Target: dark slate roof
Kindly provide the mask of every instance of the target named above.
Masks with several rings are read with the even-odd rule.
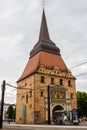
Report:
[[[43,10],[42,19],[41,24],[39,38],[38,42],[36,44],[33,49],[30,53],[30,58],[36,54],[40,51],[43,51],[51,53],[60,55],[60,50],[52,40],[50,40],[48,29],[46,19],[45,13],[43,8]]]

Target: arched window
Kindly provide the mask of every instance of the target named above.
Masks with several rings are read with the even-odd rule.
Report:
[[[32,90],[30,90],[29,94],[30,92],[30,99],[32,96]]]
[[[26,103],[28,103],[28,95],[26,95]]]
[[[51,84],[54,84],[54,78],[51,78],[50,80]]]
[[[68,80],[68,87],[71,87],[71,82],[72,81]]]
[[[60,85],[63,85],[63,79],[60,79]]]
[[[44,79],[45,80],[43,75],[42,77],[41,75],[41,83],[44,83]]]
[[[40,94],[41,97],[43,97],[43,91],[41,91]]]
[[[74,93],[70,93],[70,98],[73,99],[74,99]]]

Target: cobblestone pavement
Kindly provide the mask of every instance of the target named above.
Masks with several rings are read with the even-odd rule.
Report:
[[[87,121],[83,121],[78,125],[83,126],[87,126]]]
[[[73,126],[69,125],[64,125],[66,126],[62,125],[25,125],[11,124],[13,123],[9,124],[5,123],[3,125],[3,129],[0,130],[87,130],[87,121],[84,121],[82,122],[78,125],[71,125]]]

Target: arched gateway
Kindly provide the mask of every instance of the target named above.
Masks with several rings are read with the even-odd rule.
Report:
[[[52,113],[53,116],[52,116],[54,120],[56,120],[57,122],[57,124],[61,116],[62,119],[62,121],[65,113],[64,107],[60,105],[57,105],[53,108]]]
[[[69,112],[69,109],[67,109],[69,105],[70,107],[71,103],[69,102],[67,102],[67,97],[66,99],[67,95],[66,90],[63,86],[55,85],[57,86],[54,86],[50,88],[51,90],[51,119],[54,120],[55,123],[57,124],[62,124],[63,123],[63,119],[65,115],[66,112]],[[61,119],[61,123],[60,122]]]
[[[53,115],[55,115],[55,113],[59,113],[64,112],[64,108],[60,105],[58,105],[54,107],[53,110]]]

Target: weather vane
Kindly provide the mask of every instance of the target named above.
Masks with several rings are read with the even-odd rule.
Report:
[[[42,1],[43,9],[45,4],[44,0],[42,0]]]

